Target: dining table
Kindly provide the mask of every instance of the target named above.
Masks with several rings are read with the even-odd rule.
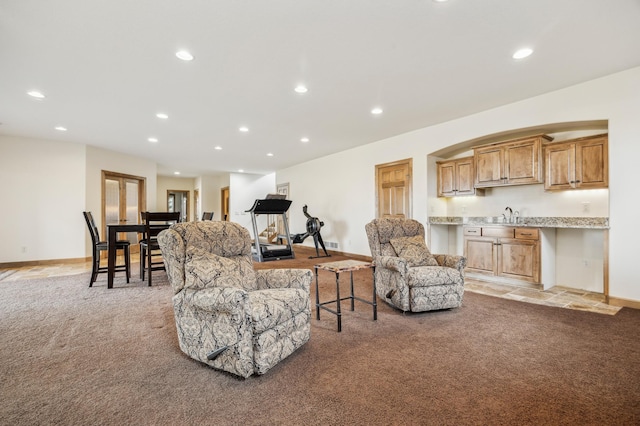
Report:
[[[113,283],[116,265],[116,246],[117,236],[119,232],[132,232],[145,233],[145,225],[140,223],[128,223],[124,220],[123,222],[113,223],[106,223],[108,238],[107,237],[108,252],[108,261],[107,284],[107,288],[109,289],[113,288]]]

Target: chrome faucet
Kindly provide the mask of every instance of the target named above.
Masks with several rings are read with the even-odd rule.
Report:
[[[503,212],[503,216],[508,223],[510,223],[512,219],[513,212],[511,208],[510,207],[506,207],[505,210],[505,212],[508,212],[508,218]]]

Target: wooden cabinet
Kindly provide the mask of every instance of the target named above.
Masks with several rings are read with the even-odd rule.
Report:
[[[535,283],[540,283],[540,236],[539,229],[533,228],[498,226],[485,226],[481,227],[471,226],[464,226],[464,254],[467,259],[467,271],[488,275],[514,279]]]
[[[542,141],[552,139],[545,135],[530,137],[474,148],[475,188],[543,183],[542,164]]]
[[[561,190],[607,188],[608,184],[608,136],[605,134],[571,140],[560,143],[553,143],[544,145],[545,173],[545,190]]]
[[[481,195],[483,190],[476,191],[474,184],[474,157],[466,157],[457,159],[437,162],[437,171],[438,197],[450,197],[468,195]]]

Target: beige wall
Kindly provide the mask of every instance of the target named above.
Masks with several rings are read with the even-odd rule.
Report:
[[[640,67],[627,71],[448,122],[421,129],[277,171],[277,183],[289,182],[292,203],[291,230],[304,229],[305,219],[302,214],[295,214],[307,203],[310,212],[325,222],[322,232],[324,241],[336,241],[341,251],[366,255],[370,253],[363,226],[375,216],[375,165],[407,158],[413,158],[413,174],[412,217],[426,223],[432,203],[436,215],[446,214],[448,207],[440,208],[442,202],[435,197],[435,185],[433,168],[427,169],[427,156],[453,146],[489,135],[502,134],[521,129],[528,129],[551,124],[590,121],[608,121],[610,174],[609,206],[610,214],[610,272],[609,277],[610,295],[617,298],[640,301],[640,287],[635,269],[637,222],[635,187],[640,180],[640,169],[636,164],[640,154],[640,121],[636,118],[640,108]],[[528,215],[544,215],[547,211],[558,212],[555,208],[543,204],[529,206]],[[568,205],[572,206],[564,217],[574,214],[578,200],[566,196]],[[505,193],[495,207],[502,210],[510,194]],[[317,176],[322,176],[322,185],[317,184]],[[566,195],[553,196],[559,199]]]
[[[0,136],[0,182],[3,202],[0,211],[0,262],[13,262],[80,257],[84,255],[86,225],[82,213],[85,208],[85,146],[76,144],[36,140],[7,136]]]

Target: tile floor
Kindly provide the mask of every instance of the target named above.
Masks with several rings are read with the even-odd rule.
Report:
[[[471,277],[467,277],[465,286],[467,291],[498,297],[532,303],[611,315],[614,315],[622,308],[605,304],[603,294],[589,292],[570,288],[554,287],[548,290],[541,290],[532,286],[521,286],[482,281]],[[0,268],[0,282],[9,282],[30,279],[72,275],[88,272],[92,269],[90,261],[70,264],[58,264],[7,269]],[[132,262],[132,271],[138,271],[137,263]]]
[[[610,305],[605,303],[605,298],[603,294],[590,292],[576,289],[556,286],[546,290],[531,287],[497,283],[482,281],[472,278],[467,277],[465,280],[465,287],[467,291],[509,299],[550,306],[594,312],[603,314],[614,315],[622,308]]]

